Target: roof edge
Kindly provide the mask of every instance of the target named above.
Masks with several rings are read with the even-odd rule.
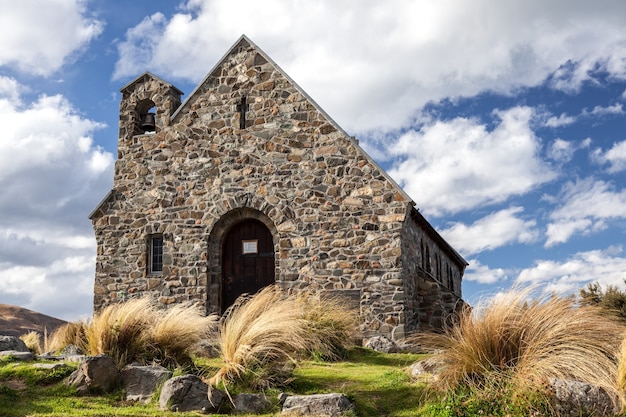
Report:
[[[411,217],[417,221],[420,225],[424,226],[428,234],[438,243],[454,258],[460,263],[458,264],[464,265],[463,270],[470,264],[447,242],[415,207],[411,208]]]
[[[112,197],[115,192],[115,189],[111,189],[105,196],[92,211],[88,216],[89,219],[92,220],[97,212],[101,210],[101,209],[108,200]]]
[[[125,90],[143,78],[147,76],[151,77],[160,82],[174,89],[178,94],[184,95],[184,92],[183,92],[175,86],[169,82],[158,76],[148,71],[145,72],[138,76],[133,79],[123,86],[119,91],[123,93]]]

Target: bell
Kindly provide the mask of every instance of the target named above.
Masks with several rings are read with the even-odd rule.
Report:
[[[155,131],[156,125],[155,117],[155,113],[150,112],[145,115],[140,126],[143,131],[146,132],[150,132]]]

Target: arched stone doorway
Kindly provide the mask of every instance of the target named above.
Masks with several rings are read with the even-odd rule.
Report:
[[[231,227],[224,238],[222,246],[222,314],[241,294],[255,294],[258,290],[275,283],[275,268],[273,239],[270,230],[260,221],[253,219],[245,219]]]
[[[206,310],[207,314],[222,314],[239,295],[245,292],[255,292],[279,279],[276,267],[276,252],[278,245],[279,234],[272,220],[264,213],[256,209],[248,207],[232,209],[226,213],[214,224],[208,237],[207,258],[207,299]],[[229,256],[240,262],[245,262],[244,275],[251,275],[250,264],[254,263],[256,276],[257,263],[268,271],[262,275],[266,277],[258,283],[255,275],[253,286],[242,285],[239,290],[231,288],[225,288],[227,283],[225,278],[235,266],[227,266]],[[257,248],[258,254],[253,254],[254,242],[246,242],[247,254],[243,254],[244,250],[243,241],[254,241],[258,239]],[[236,282],[241,279],[232,274],[231,282]],[[246,231],[246,228],[253,228],[257,231]],[[242,254],[239,258],[238,251]]]

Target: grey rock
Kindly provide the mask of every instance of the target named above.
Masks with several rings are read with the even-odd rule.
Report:
[[[407,372],[412,379],[423,382],[431,382],[437,379],[442,366],[442,362],[435,357],[431,357],[424,360],[418,361],[414,363],[407,368]]]
[[[286,393],[282,392],[278,395],[277,399],[278,398],[279,405],[283,405],[286,399],[289,395]]]
[[[31,361],[33,360],[35,356],[32,352],[28,351],[4,350],[6,351],[0,351],[0,357],[10,357],[18,361]]]
[[[396,353],[398,350],[396,343],[384,336],[374,336],[364,341],[363,346],[369,348],[378,352],[387,353]]]
[[[260,394],[249,394],[241,393],[243,394],[238,394],[233,397],[233,404],[234,412],[238,414],[260,414],[268,410],[272,406],[268,399],[264,395]]]
[[[0,335],[0,351],[8,351],[27,352],[29,351],[24,342],[20,338],[16,336],[12,336]]]
[[[80,363],[78,369],[71,374],[66,382],[67,384],[76,388],[78,394],[82,395],[90,393],[107,393],[113,391],[119,385],[119,373],[115,361],[108,355],[88,356]]]
[[[84,353],[75,345],[70,344],[63,349],[61,353],[62,356],[72,356],[81,355]]]
[[[619,413],[619,409],[609,394],[603,389],[597,386],[582,382],[570,380],[560,380],[556,379],[551,381],[551,386],[553,393],[553,406],[560,416],[571,416],[592,415],[595,417],[605,417],[613,416]]]
[[[64,354],[55,354],[52,352],[46,352],[40,355],[37,355],[37,359],[44,360],[56,361],[75,362],[80,362],[84,361],[87,356],[80,354],[70,354],[72,353]]]
[[[159,386],[172,377],[173,373],[164,367],[158,366],[149,366],[127,365],[121,372],[121,380],[126,392],[126,399],[133,401],[149,402],[157,390]]]
[[[227,397],[226,393],[216,388],[211,388],[198,377],[194,375],[184,375],[166,380],[162,388],[159,400],[159,406],[161,410],[194,411],[201,411],[207,413],[217,413],[220,409]]]
[[[82,362],[88,357],[84,355],[64,355],[66,356],[62,356],[61,359],[68,362]]]
[[[50,370],[54,370],[67,368],[68,367],[66,364],[62,363],[36,363],[32,365],[35,368]]]
[[[212,358],[218,358],[220,355],[219,342],[214,340],[202,340],[195,345],[193,349],[195,354],[201,357]]]
[[[349,412],[355,412],[355,407],[344,394],[330,393],[332,394],[320,394],[304,396],[291,396],[287,397],[282,409],[282,414],[301,416],[340,417]]]

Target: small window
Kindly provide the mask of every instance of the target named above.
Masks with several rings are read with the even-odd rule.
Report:
[[[163,235],[155,235],[150,237],[149,244],[149,261],[148,265],[149,269],[149,273],[153,273],[154,274],[163,272]]]

